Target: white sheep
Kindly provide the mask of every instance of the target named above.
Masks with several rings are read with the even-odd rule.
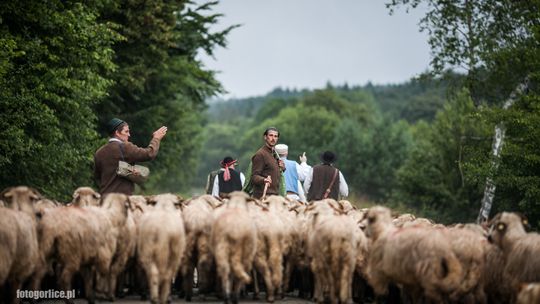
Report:
[[[175,205],[180,203],[177,196],[170,194],[160,194],[151,198],[152,202],[156,206],[149,212],[144,213],[140,219],[138,232],[137,245],[138,260],[145,271],[150,291],[151,302],[164,304],[167,303],[170,292],[171,283],[178,271],[181,263],[185,248],[185,232],[181,214]]]
[[[256,227],[248,212],[245,193],[237,192],[232,192],[229,199],[222,207],[216,209],[216,218],[213,224],[211,235],[212,250],[215,257],[218,275],[221,280],[225,303],[229,302],[238,303],[238,298],[240,290],[243,286],[251,281],[249,274],[252,268],[257,246],[257,232]]]
[[[207,291],[211,288],[210,284],[211,268],[214,263],[214,259],[210,247],[210,234],[214,219],[213,211],[219,205],[219,201],[210,195],[203,195],[203,196],[191,199],[184,202],[184,206],[182,212],[185,228],[186,236],[186,247],[182,269],[183,281],[186,300],[191,300],[192,292],[194,269],[196,266],[199,289],[199,293],[203,293]]]
[[[71,204],[74,206],[82,207],[87,206],[99,206],[100,204],[101,195],[90,187],[79,187],[74,191]]]
[[[6,188],[0,195],[0,197],[6,204],[10,208],[0,207],[0,240],[2,240],[2,246],[0,246],[0,290],[7,282],[10,287],[8,297],[9,301],[18,304],[19,300],[16,296],[16,291],[22,288],[22,284],[31,276],[39,260],[38,243],[33,204],[42,197],[35,189],[23,186]]]
[[[328,291],[331,303],[351,303],[352,299],[352,292],[351,288],[357,255],[357,250],[358,240],[356,234],[356,224],[353,219],[345,214],[320,214],[316,213],[313,218],[311,226],[310,236],[308,238],[308,255],[311,259],[311,268],[315,278],[315,299],[317,303],[324,303],[324,291]]]

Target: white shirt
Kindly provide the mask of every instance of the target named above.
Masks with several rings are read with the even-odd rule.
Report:
[[[214,183],[212,189],[212,196],[219,197],[219,174],[220,173],[226,169],[222,168],[221,167],[220,171],[216,176],[214,180]],[[245,177],[243,173],[241,172],[239,172],[242,186],[242,188],[245,182]]]
[[[348,191],[348,186],[340,170],[339,171],[339,194],[343,197],[347,197],[348,195],[349,189]],[[304,188],[306,193],[308,193],[310,188],[313,177],[313,170],[311,167],[304,182]]]

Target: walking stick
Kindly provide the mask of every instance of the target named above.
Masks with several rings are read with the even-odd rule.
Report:
[[[265,184],[262,197],[261,196],[261,200],[265,200],[266,198],[266,193],[269,186],[269,185],[270,184],[265,182]]]

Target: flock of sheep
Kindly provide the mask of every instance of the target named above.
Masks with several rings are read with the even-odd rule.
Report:
[[[396,296],[402,303],[540,303],[540,237],[538,233],[526,232],[524,220],[519,214],[503,212],[494,217],[486,227],[473,224],[445,226],[409,214],[393,215],[389,209],[379,206],[359,210],[346,200],[337,201],[328,199],[305,204],[278,196],[271,196],[261,201],[248,197],[242,192],[234,192],[223,201],[207,195],[185,200],[175,195],[131,196],[112,194],[102,197],[91,188],[83,187],[74,191],[72,203],[64,205],[43,197],[33,188],[21,186],[6,188],[0,195],[0,289],[5,300],[16,302],[15,290],[26,288],[39,291],[46,276],[55,275],[59,289],[70,290],[74,274],[80,274],[84,282],[85,297],[93,304],[96,294],[113,301],[119,277],[123,272],[144,272],[151,303],[168,303],[173,280],[181,281],[186,300],[192,300],[195,268],[200,294],[209,293],[217,285],[225,303],[236,303],[248,284],[258,298],[259,286],[264,286],[267,302],[281,298],[291,288],[298,288],[300,294],[306,294],[318,303],[341,303],[364,302],[372,292],[377,300],[395,301]]]

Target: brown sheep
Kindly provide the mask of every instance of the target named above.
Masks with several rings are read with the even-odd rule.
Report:
[[[459,303],[486,303],[487,301],[484,289],[484,282],[483,277],[485,270],[486,255],[489,248],[486,236],[486,232],[481,226],[473,224],[467,224],[465,225],[457,225],[448,229],[447,231],[452,249],[463,266],[463,277],[461,281],[460,288],[455,292],[455,296],[461,299]]]
[[[167,303],[170,292],[171,283],[178,271],[181,263],[185,248],[185,236],[183,220],[180,211],[174,206],[180,203],[177,196],[170,194],[160,194],[151,198],[151,203],[155,203],[155,207],[150,211],[143,214],[140,220],[139,225],[137,243],[137,251],[139,263],[145,271],[150,291],[150,298],[152,303],[159,303],[163,304]]]
[[[256,252],[257,246],[257,232],[256,227],[248,212],[246,200],[247,196],[243,193],[237,191],[230,194],[230,199],[222,206],[216,210],[216,218],[213,224],[211,235],[212,250],[215,257],[218,276],[220,277],[224,296],[224,302],[229,304],[229,300],[237,304],[240,290],[243,286],[251,281],[249,274],[251,270]]]
[[[484,268],[483,280],[484,284],[484,290],[488,300],[488,303],[501,304],[509,303],[512,296],[512,291],[504,275],[504,256],[502,250],[494,244],[488,244],[486,252],[486,264]]]
[[[540,258],[537,256],[540,251],[540,234],[532,232],[528,234],[524,228],[524,224],[527,224],[526,219],[515,213],[502,212],[494,217],[492,221],[488,240],[502,249],[505,264],[503,273],[513,293],[512,299],[515,300],[521,284],[525,283],[540,282]]]
[[[536,304],[540,303],[540,283],[530,283],[526,284],[522,284],[521,288],[517,297],[517,304],[532,304],[536,303]]]
[[[367,215],[368,225],[366,230],[368,237],[372,238],[372,243],[368,257],[368,280],[377,295],[386,294],[390,283],[401,285],[403,290],[409,292],[414,303],[419,302],[424,296],[427,301],[442,302],[444,298],[459,288],[463,271],[460,263],[451,248],[447,237],[441,229],[432,229],[428,227],[421,227],[397,228],[393,226],[390,209],[376,205],[370,209]]]

